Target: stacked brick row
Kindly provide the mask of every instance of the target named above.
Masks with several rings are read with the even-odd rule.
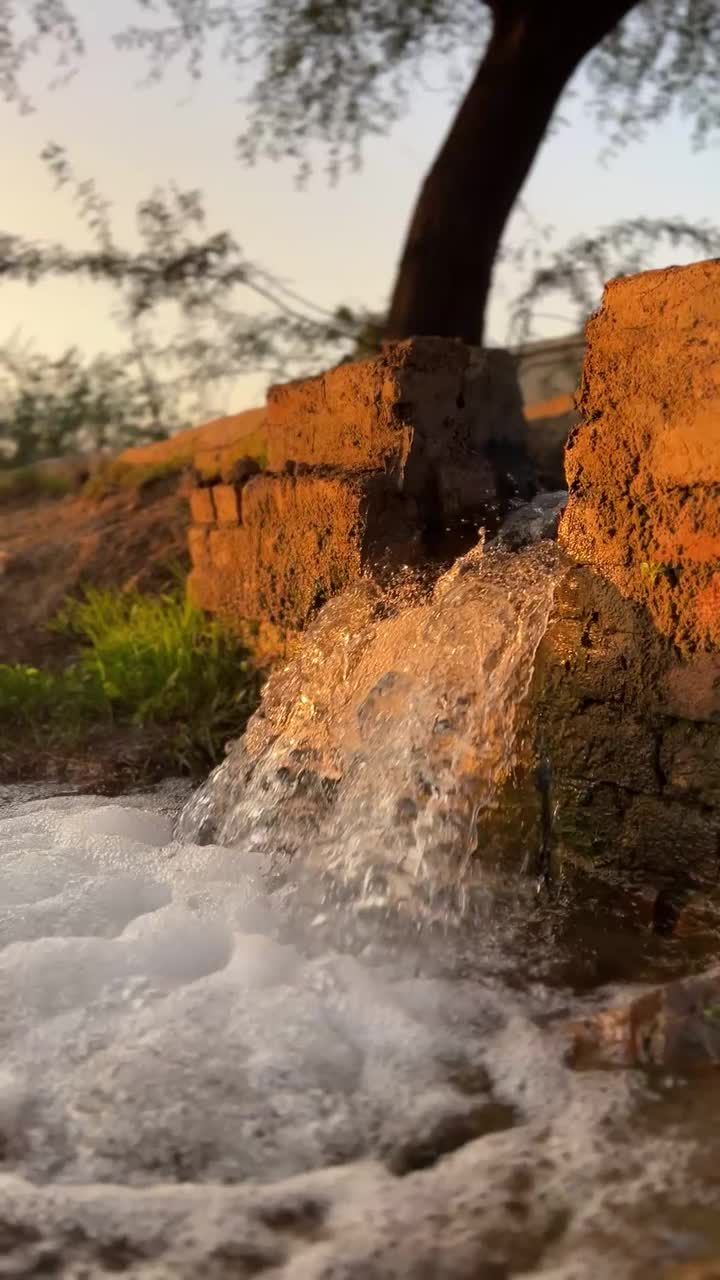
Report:
[[[462,527],[471,542],[496,509],[527,482],[526,427],[513,363],[505,352],[477,352],[456,341],[425,339],[396,344],[376,358],[339,367],[318,377],[271,388],[264,417],[265,455],[260,462],[230,451],[215,469],[206,462],[192,497],[190,595],[200,606],[233,619],[263,622],[269,635],[293,634],[304,626],[319,606],[364,570],[384,560],[403,564],[424,557],[432,532]]]

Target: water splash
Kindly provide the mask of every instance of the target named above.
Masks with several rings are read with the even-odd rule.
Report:
[[[304,860],[331,874],[336,883],[351,886],[367,905],[421,896],[429,902],[452,886],[466,886],[478,859],[478,818],[496,803],[498,791],[516,763],[518,720],[564,561],[558,546],[548,541],[516,553],[479,547],[459,559],[431,590],[411,580],[386,591],[364,580],[327,605],[294,659],[269,679],[261,707],[245,734],[184,810],[178,829],[182,839],[211,839],[263,855],[271,868],[281,866],[302,849]]]

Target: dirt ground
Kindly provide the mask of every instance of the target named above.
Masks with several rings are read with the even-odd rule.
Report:
[[[4,505],[0,512],[0,663],[22,662],[53,667],[60,665],[70,656],[72,641],[46,629],[68,595],[77,595],[83,586],[134,587],[155,592],[170,586],[178,572],[184,576],[188,570],[187,537],[188,517],[184,483],[176,476],[160,480],[141,489],[118,492],[97,501],[79,495]]]
[[[122,491],[95,501],[81,495],[4,504],[0,512],[0,664],[21,662],[53,669],[61,668],[73,655],[73,639],[51,632],[47,626],[68,596],[77,595],[84,586],[137,588],[161,592],[187,573],[187,501],[183,480],[177,476],[160,479],[140,489]],[[159,777],[155,763],[157,730],[117,729],[109,740],[105,730],[92,733],[76,752],[17,741],[10,750],[0,745],[0,781],[7,783],[40,779],[92,791],[121,791]]]

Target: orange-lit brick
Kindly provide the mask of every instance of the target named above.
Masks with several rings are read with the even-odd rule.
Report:
[[[199,527],[195,526],[190,528],[188,535],[188,545],[192,563],[197,568],[206,568],[209,564],[209,544],[208,540],[209,534],[207,527]]]
[[[241,491],[233,485],[227,484],[213,485],[212,494],[217,521],[221,525],[236,525],[241,523]]]
[[[199,525],[212,525],[215,521],[215,512],[211,490],[207,488],[194,488],[190,494],[190,505],[193,522]]]

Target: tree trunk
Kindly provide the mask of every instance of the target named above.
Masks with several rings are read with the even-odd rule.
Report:
[[[635,4],[638,0],[552,0],[493,0],[493,30],[485,56],[421,190],[411,222],[392,297],[386,337],[397,338],[424,335],[456,337],[480,345],[493,264],[510,211],[535,158],[561,94],[582,59]]]

